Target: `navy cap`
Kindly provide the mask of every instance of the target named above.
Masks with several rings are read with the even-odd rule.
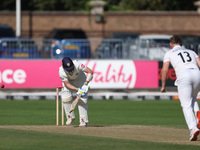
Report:
[[[62,64],[63,68],[67,71],[73,70],[74,69],[74,65],[71,59],[72,58],[66,57],[62,59]]]

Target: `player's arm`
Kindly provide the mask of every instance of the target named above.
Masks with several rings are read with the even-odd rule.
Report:
[[[63,82],[67,88],[72,90],[77,91],[77,87],[74,86],[70,84],[68,80],[67,80],[63,81]]]
[[[199,69],[200,67],[200,60],[198,56],[196,59]]]
[[[88,83],[92,80],[93,76],[93,72],[89,67],[85,67],[87,68],[83,71],[86,73],[87,73],[86,83]]]
[[[87,67],[83,70],[86,74],[87,72],[87,75],[86,80],[81,88],[84,92],[85,93],[87,93],[89,89],[88,83],[92,80],[93,76],[93,71],[89,68],[86,66]]]
[[[169,66],[170,63],[168,62],[164,62],[163,65],[161,72],[161,76],[162,86],[160,90],[162,92],[166,92],[165,87],[166,89],[166,83],[167,77]]]
[[[76,91],[77,89],[75,86],[71,85],[66,77],[64,72],[63,69],[60,69],[59,71],[59,75],[62,81],[67,88],[72,90]]]

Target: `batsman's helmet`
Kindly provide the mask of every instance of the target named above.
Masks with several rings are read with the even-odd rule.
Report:
[[[66,57],[62,59],[62,64],[63,68],[67,71],[70,71],[74,69],[74,65],[71,59],[72,58]]]

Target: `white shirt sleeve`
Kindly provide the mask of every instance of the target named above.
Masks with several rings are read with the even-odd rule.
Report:
[[[77,60],[76,61],[75,59],[74,64],[78,70],[84,71],[86,69],[86,65],[83,64]]]
[[[169,55],[170,57],[170,52],[167,52],[164,57],[163,62],[163,63],[168,62],[170,62],[170,58]]]
[[[59,75],[62,81],[64,81],[68,80],[66,73],[65,74],[64,70],[62,66],[60,67],[59,68]]]

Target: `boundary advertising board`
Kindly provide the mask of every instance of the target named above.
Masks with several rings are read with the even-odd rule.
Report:
[[[159,62],[155,61],[144,61],[122,60],[92,60],[78,60],[82,63],[86,65],[92,69],[94,73],[93,78],[90,84],[91,89],[122,89],[145,88],[159,88]],[[52,88],[61,87],[62,83],[58,74],[59,67],[61,66],[61,60],[0,60],[0,83],[5,84],[5,88],[11,89],[16,88],[28,89],[43,88]]]

